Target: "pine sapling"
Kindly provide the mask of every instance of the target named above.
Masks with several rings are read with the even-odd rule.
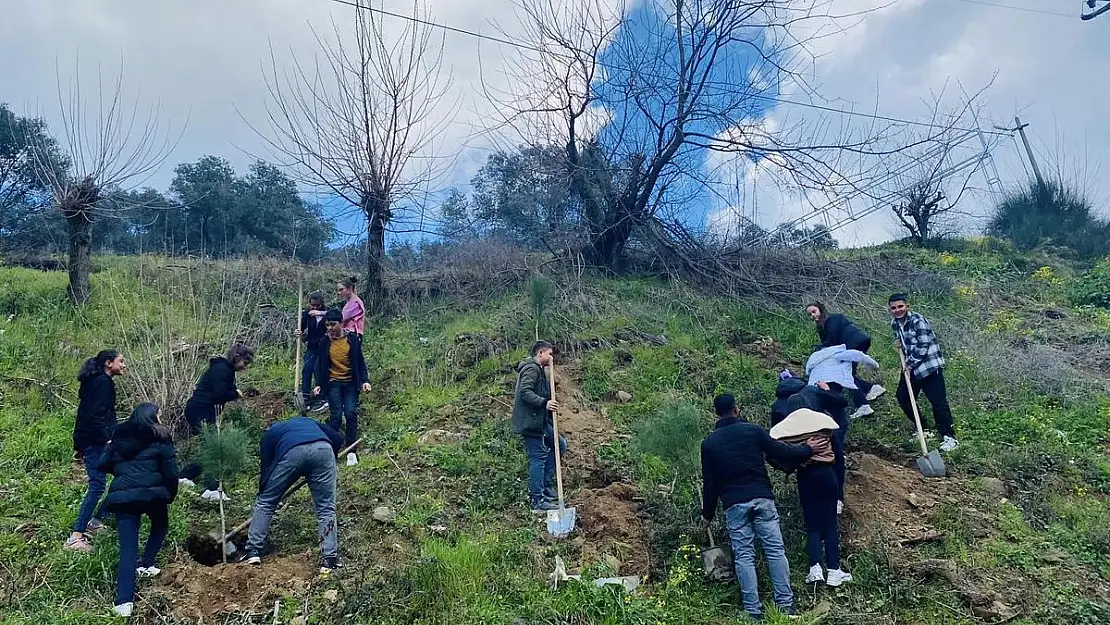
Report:
[[[221,527],[221,545],[224,563],[226,563],[226,516],[224,506],[224,484],[231,481],[244,470],[249,460],[248,447],[250,443],[249,438],[245,432],[234,425],[222,423],[222,415],[218,415],[215,428],[205,424],[201,432],[197,460],[205,474],[214,476],[218,478],[219,507]]]
[[[535,335],[535,340],[539,341],[541,321],[552,291],[552,283],[548,280],[542,277],[537,277],[532,279],[530,284],[531,300],[534,323]]]

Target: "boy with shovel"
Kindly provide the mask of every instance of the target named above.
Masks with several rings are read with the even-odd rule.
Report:
[[[522,361],[517,367],[518,375],[515,391],[512,419],[512,431],[522,437],[529,464],[528,477],[530,505],[536,514],[559,509],[554,485],[556,469],[552,412],[558,409],[558,404],[552,397],[551,389],[544,368],[552,364],[554,347],[550,342],[540,340],[532,346],[530,357]],[[560,453],[565,454],[567,448],[565,438],[559,436]]]
[[[932,406],[937,429],[942,439],[939,449],[946,453],[958,447],[952,414],[948,402],[943,370],[945,363],[938,340],[929,323],[921,314],[911,311],[907,296],[898,292],[889,298],[888,305],[892,316],[891,325],[896,349],[900,349],[904,355],[912,383],[908,386],[904,374],[896,391],[897,401],[910,422],[915,422],[911,393],[915,399],[923,391]]]
[[[831,455],[829,438],[812,438],[801,444],[787,444],[774,440],[763,428],[740,419],[733,395],[723,394],[714,398],[714,409],[719,418],[714,431],[702,442],[701,457],[703,477],[703,496],[702,525],[706,528],[713,520],[719,499],[723,505],[744,607],[750,617],[758,621],[763,620],[757,585],[755,539],[759,537],[768,566],[776,605],[784,614],[794,614],[796,609],[789,579],[789,568],[771,484],[766,470],[765,457],[771,459],[777,466],[795,468],[816,454]]]

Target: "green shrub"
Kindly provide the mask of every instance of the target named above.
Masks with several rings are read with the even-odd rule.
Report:
[[[1004,238],[1014,243],[1018,248],[1027,250],[1046,245],[1067,247],[1081,256],[1096,256],[1110,252],[1110,226],[1095,216],[1090,201],[1080,193],[1057,181],[1050,181],[1044,184],[1032,181],[1025,187],[1009,194],[997,207],[987,227],[987,234]]]
[[[655,456],[662,460],[673,470],[680,481],[687,482],[695,478],[700,472],[700,445],[706,431],[699,408],[684,402],[666,404],[661,411],[637,423],[634,428],[633,444],[642,454]]]
[[[1110,309],[1110,257],[1104,257],[1091,269],[1083,274],[1073,282],[1071,293],[1071,298],[1074,303],[1081,306],[1096,306]]]

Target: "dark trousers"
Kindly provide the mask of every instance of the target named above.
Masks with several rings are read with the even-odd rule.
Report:
[[[846,476],[846,438],[849,430],[850,420],[847,414],[846,408],[839,408],[830,412],[830,415],[840,427],[832,432],[831,440],[835,458],[833,467],[837,480],[837,491],[839,500],[844,501],[844,488]],[[844,391],[839,384],[832,383],[829,389],[838,394]]]
[[[528,481],[530,504],[537,505],[544,500],[544,489],[553,488],[556,476],[554,431],[552,425],[548,423],[543,435],[522,435],[525,450],[528,460]],[[567,445],[564,437],[559,435],[560,454],[566,453]]]
[[[302,393],[307,402],[312,396],[312,391],[313,387],[312,382],[319,357],[316,348],[306,348],[301,374],[302,378]]]
[[[97,506],[106,489],[107,478],[106,474],[99,471],[97,466],[104,451],[104,446],[88,446],[81,451],[88,480],[88,487],[79,509],[79,513],[73,531],[79,533],[85,533],[89,522],[93,518],[98,518],[102,516],[102,510],[98,510]]]
[[[942,369],[931,374],[921,379],[914,377],[912,390],[915,398],[919,397],[922,391],[932,406],[933,414],[938,432],[941,436],[955,437],[953,416],[948,402],[945,382]],[[896,397],[900,406],[909,420],[914,424],[914,417],[910,400],[910,391],[907,387],[904,374],[896,391]],[[925,415],[921,414],[922,428],[926,428]],[[922,406],[918,403],[919,412]]]
[[[838,479],[833,466],[817,463],[806,467],[798,471],[798,486],[807,538],[807,552],[810,566],[821,563],[823,550],[827,569],[840,569],[839,542],[836,508],[838,493]]]
[[[345,382],[333,381],[328,384],[328,398],[330,410],[330,417],[327,424],[337,431],[342,432],[341,426],[346,422],[345,435],[345,445],[349,446],[358,440],[358,412],[359,404],[358,400],[359,386],[353,381]]]
[[[154,566],[156,557],[163,545],[168,532],[168,506],[164,504],[154,504],[141,511],[116,512],[117,528],[119,538],[120,556],[117,573],[116,605],[132,602],[135,594],[137,566],[148,567]],[[150,520],[150,531],[141,561],[138,560],[138,545],[142,514],[146,514]]]

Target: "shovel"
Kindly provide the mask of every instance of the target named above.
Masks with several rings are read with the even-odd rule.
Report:
[[[553,433],[553,438],[556,466],[556,471],[558,502],[558,509],[548,511],[546,521],[548,533],[559,538],[566,537],[574,530],[576,519],[576,508],[565,506],[562,478],[561,461],[561,448],[558,428],[557,411],[552,411]],[[555,380],[554,365],[552,361],[549,372],[549,382],[552,398],[555,398]]]
[[[222,545],[225,558],[239,551],[231,540],[248,529],[253,519],[249,518],[222,535],[215,531],[209,533],[208,538],[213,541]],[[290,496],[308,483],[304,478],[299,478],[282,496],[283,500],[279,508],[275,511],[275,515],[286,508],[291,501]],[[361,438],[339,452],[337,457],[342,457],[357,447],[364,440]]]
[[[733,560],[730,548],[726,545],[717,546],[713,535],[712,528],[707,525],[706,530],[709,543],[709,547],[701,551],[703,570],[708,579],[715,582],[729,581],[732,577],[733,569]],[[698,495],[700,503],[702,500],[702,489],[699,481]]]
[[[904,380],[911,405],[921,449],[923,455],[917,459],[917,465],[921,473],[926,477],[947,477],[947,468],[938,450],[929,451],[923,431],[920,414],[916,399],[916,394],[913,389],[912,378],[902,347],[898,344],[898,348]]]

